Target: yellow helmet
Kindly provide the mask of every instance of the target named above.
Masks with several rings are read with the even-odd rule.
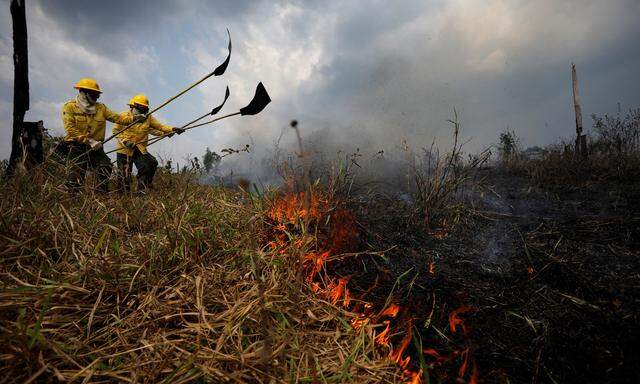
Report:
[[[76,89],[83,89],[92,91],[100,93],[102,93],[98,84],[94,79],[90,78],[83,78],[78,81],[74,87]]]
[[[136,95],[132,97],[128,104],[129,106],[133,106],[138,105],[143,106],[147,108],[149,108],[149,101],[147,97],[143,94],[142,93]]]

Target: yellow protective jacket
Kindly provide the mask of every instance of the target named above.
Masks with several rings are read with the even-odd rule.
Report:
[[[103,141],[105,137],[106,121],[109,121],[113,123],[127,125],[134,121],[131,115],[118,114],[112,111],[102,103],[96,103],[96,113],[92,115],[84,113],[77,105],[74,98],[63,105],[62,112],[62,118],[65,131],[65,141],[77,141],[85,144],[88,138],[99,141]]]
[[[142,154],[147,154],[147,145],[149,134],[156,136],[167,134],[172,132],[173,127],[161,123],[154,117],[150,115],[149,117],[142,122],[135,124],[124,132],[120,133],[127,126],[118,124],[114,125],[113,131],[117,139],[117,153],[124,154],[128,156],[133,156],[134,150],[133,148],[128,148],[124,146],[124,142],[133,142]],[[125,115],[133,119],[133,114],[129,111],[121,112],[121,115]]]

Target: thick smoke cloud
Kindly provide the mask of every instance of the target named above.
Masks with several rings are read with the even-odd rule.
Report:
[[[158,145],[155,152],[180,161],[186,154],[201,155],[207,146],[214,150],[252,144],[251,168],[272,152],[277,139],[284,148],[296,142],[287,122],[298,118],[305,138],[337,151],[340,147],[393,150],[405,139],[416,148],[429,145],[434,139],[445,145],[451,130],[446,122],[455,107],[459,112],[469,150],[478,150],[494,143],[500,131],[513,128],[526,145],[545,144],[572,133],[572,117],[569,64],[577,63],[585,114],[615,112],[619,101],[623,108],[640,106],[640,79],[635,72],[640,65],[640,3],[634,0],[598,1],[399,1],[323,1],[230,1],[226,2],[190,1],[125,2],[45,1],[28,3],[32,89],[32,119],[42,119],[59,134],[58,109],[72,94],[68,88],[77,77],[96,72],[109,91],[103,100],[119,109],[130,95],[144,89],[156,103],[218,64],[225,55],[226,27],[231,30],[235,49],[229,70],[223,79],[209,82],[177,104],[161,112],[160,117],[176,125],[218,103],[228,83],[231,89],[230,109],[242,107],[251,97],[257,81],[264,81],[274,101],[262,115],[246,119],[238,119]],[[0,11],[0,83],[1,157],[8,157],[10,131],[12,74],[10,17],[6,1]]]

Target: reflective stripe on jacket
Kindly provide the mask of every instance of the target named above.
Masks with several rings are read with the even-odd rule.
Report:
[[[133,142],[142,154],[147,154],[147,142],[149,138],[149,134],[156,136],[171,133],[173,128],[170,126],[162,124],[154,116],[150,116],[144,121],[136,124],[119,134],[117,134],[127,126],[118,124],[114,125],[113,131],[117,136],[117,153],[126,154],[124,155],[132,156],[134,152],[133,148],[126,148],[124,145],[125,142]],[[130,111],[121,112],[121,115],[125,115],[134,118]]]
[[[84,113],[77,105],[75,99],[65,103],[62,109],[62,117],[64,129],[66,134],[64,140],[67,141],[77,141],[85,144],[88,138],[99,141],[103,141],[105,137],[106,120],[118,124],[128,125],[133,121],[133,117],[130,115],[119,114],[112,111],[102,103],[96,103],[96,113],[92,115]]]

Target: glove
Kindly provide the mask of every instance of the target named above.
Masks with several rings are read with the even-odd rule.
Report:
[[[182,134],[185,130],[186,129],[175,127],[173,127],[172,130],[172,132],[178,134],[178,135]]]
[[[102,143],[101,141],[97,141],[93,139],[89,138],[87,141],[92,150],[96,150],[102,148]]]

